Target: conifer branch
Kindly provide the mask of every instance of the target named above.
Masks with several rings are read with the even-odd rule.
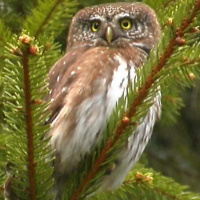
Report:
[[[200,9],[200,0],[196,0],[195,3],[194,8],[190,15],[184,19],[166,48],[165,52],[161,55],[157,65],[153,68],[152,72],[148,75],[144,84],[138,91],[136,95],[135,99],[131,105],[129,111],[125,113],[123,118],[119,121],[118,125],[114,134],[114,140],[112,136],[107,140],[105,147],[101,152],[99,156],[95,162],[92,168],[87,175],[80,184],[78,188],[71,197],[70,200],[78,200],[81,195],[81,194],[87,186],[88,184],[94,177],[100,168],[101,165],[105,160],[110,149],[116,144],[120,137],[124,132],[126,128],[130,126],[134,126],[135,125],[131,124],[130,120],[136,113],[137,108],[140,106],[148,95],[149,91],[154,84],[157,79],[156,77],[159,72],[163,69],[166,64],[168,60],[173,54],[175,47],[186,44],[183,42],[185,42],[182,38],[184,34],[184,32],[191,24],[197,15],[197,14]]]
[[[125,181],[124,184],[124,185],[135,184],[142,184],[148,187],[152,190],[153,190],[157,193],[165,197],[167,197],[167,199],[176,200],[185,200],[173,194],[170,194],[168,191],[158,187],[159,186],[154,185],[153,182],[153,177],[152,177],[148,175],[146,175],[140,172],[137,172],[135,176],[135,178],[130,180],[130,179]]]
[[[34,147],[33,128],[32,112],[31,105],[31,90],[30,85],[29,66],[29,56],[27,52],[24,52],[22,59],[24,74],[24,85],[25,89],[24,90],[25,94],[26,114],[27,134],[27,139],[28,143],[27,145],[28,151],[27,149],[28,156],[29,174],[30,195],[30,199],[32,200],[36,200],[36,187],[35,174],[36,168],[35,170],[34,151]]]
[[[59,4],[63,2],[63,0],[57,0],[55,4],[49,12],[45,19],[44,20],[41,24],[41,26],[40,26],[35,34],[36,39],[41,32],[44,27],[47,23],[50,18],[56,9]]]
[[[129,200],[130,198],[139,200],[143,200],[144,198],[149,199],[155,199],[178,200],[187,200],[196,199],[200,200],[200,196],[197,194],[188,191],[186,186],[183,186],[175,182],[170,178],[163,176],[155,171],[153,169],[144,167],[144,165],[137,163],[133,171],[129,174],[127,178],[124,182],[119,189],[114,192],[110,192],[100,193],[96,195],[89,198],[89,200],[109,200],[111,199],[116,200],[120,197],[125,200]]]
[[[136,179],[130,180],[126,180],[124,183],[125,187],[127,186],[125,185],[134,184],[138,184],[136,185],[140,184],[140,185],[142,184],[149,187],[150,189],[155,191],[157,193],[162,196],[167,197],[167,199],[174,200],[185,200],[181,198],[176,196],[177,195],[170,194],[170,193],[166,191],[168,190],[163,190],[163,189],[158,187],[153,184],[148,184],[152,182],[153,178],[149,178],[149,177],[142,174],[143,173],[139,173],[135,175],[138,176],[134,178]]]
[[[163,190],[163,189],[153,186],[153,189],[157,192],[163,196],[167,197],[168,199],[175,200],[185,200],[174,195],[172,195]]]
[[[187,18],[187,16],[183,21],[183,22],[178,30],[177,29],[176,37],[183,37],[184,33],[184,32],[191,24],[197,15],[199,10],[200,10],[200,0],[196,0],[195,2],[196,2],[194,6],[194,9],[190,16],[190,17]]]
[[[49,105],[41,100],[47,94],[46,75],[47,70],[45,63],[46,55],[42,55],[41,53],[45,45],[39,47],[36,40],[23,32],[18,38],[14,37],[13,43],[16,42],[16,44],[8,44],[7,50],[5,54],[7,59],[4,73],[5,92],[3,94],[5,105],[5,119],[11,128],[5,129],[13,142],[8,143],[8,152],[9,161],[13,164],[12,171],[13,178],[10,182],[12,181],[12,186],[9,188],[5,188],[5,193],[16,199],[27,199],[34,200],[39,199],[52,200],[53,196],[51,192],[49,192],[53,186],[53,168],[51,164],[53,158],[53,152],[47,140],[43,140],[44,136],[49,131],[49,126],[45,126],[44,123],[48,117],[48,113],[45,113]],[[43,176],[41,180],[37,177]],[[53,55],[50,48],[49,52]],[[54,51],[56,47],[53,45]],[[19,161],[23,160],[22,163]]]
[[[0,48],[4,49],[5,46],[7,46],[7,42],[8,42],[10,38],[12,33],[11,34],[11,30],[8,30],[10,29],[6,27],[2,21],[1,19],[0,21]],[[2,54],[4,54],[4,50],[1,50],[0,53],[1,51],[0,55],[0,59],[4,58],[6,57]]]

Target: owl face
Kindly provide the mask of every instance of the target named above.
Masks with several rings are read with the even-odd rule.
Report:
[[[82,46],[90,46],[92,47],[97,46],[120,47],[124,47],[128,45],[136,46],[145,50],[150,50],[157,41],[159,39],[160,31],[157,27],[159,26],[157,21],[155,15],[154,11],[147,6],[141,3],[116,3],[114,4],[104,4],[83,9],[84,10],[79,11],[73,19],[71,25],[68,38],[68,50]]]

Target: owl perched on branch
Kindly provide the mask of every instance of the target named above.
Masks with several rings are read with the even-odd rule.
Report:
[[[69,32],[67,52],[52,68],[49,73],[49,85],[50,91],[48,98],[52,102],[50,108],[52,112],[51,123],[51,129],[48,134],[51,138],[51,143],[56,151],[56,161],[55,166],[58,177],[68,173],[75,169],[85,155],[93,150],[97,144],[103,137],[103,131],[110,116],[118,100],[124,93],[129,83],[137,76],[136,71],[141,66],[148,57],[151,50],[157,43],[160,37],[160,27],[155,14],[153,10],[146,5],[141,3],[116,3],[114,4],[104,4],[83,9],[76,14],[72,21]],[[152,133],[152,130],[157,117],[160,113],[160,97],[159,91],[154,103],[150,108],[146,116],[142,120],[140,124],[129,138],[118,158],[118,162],[115,168],[110,174],[105,176],[101,186],[104,189],[114,189],[120,186],[127,174],[140,157]]]

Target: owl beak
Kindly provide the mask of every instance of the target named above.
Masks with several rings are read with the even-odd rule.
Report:
[[[113,31],[113,30],[109,25],[106,30],[106,39],[109,44],[112,42],[114,36]]]

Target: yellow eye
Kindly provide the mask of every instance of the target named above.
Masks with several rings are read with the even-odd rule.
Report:
[[[121,27],[126,30],[127,30],[131,29],[132,25],[131,21],[128,19],[123,19],[120,23]]]
[[[97,32],[100,28],[100,22],[96,20],[97,21],[93,21],[91,27],[91,28],[93,32]]]

